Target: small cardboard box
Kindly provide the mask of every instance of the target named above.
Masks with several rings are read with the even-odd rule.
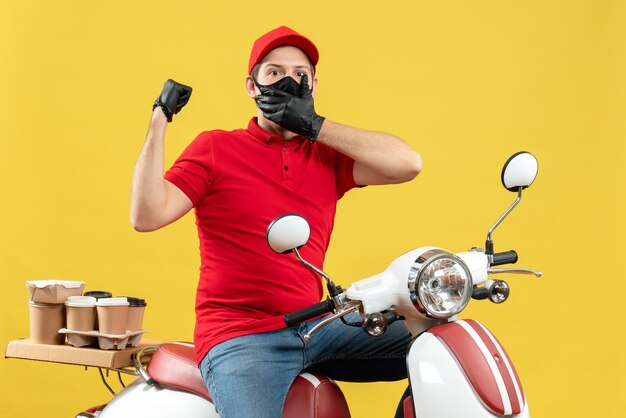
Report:
[[[68,364],[116,369],[133,366],[132,354],[142,348],[148,346],[160,346],[164,341],[150,340],[145,340],[136,347],[129,348],[121,350],[102,350],[95,348],[79,348],[68,345],[58,345],[36,344],[32,343],[29,339],[21,339],[8,342],[5,353],[5,358],[15,358],[44,361]]]
[[[29,293],[31,302],[53,304],[63,304],[67,300],[69,296],[75,296],[82,295],[86,282],[57,280],[36,280],[34,281],[27,281],[26,283]]]

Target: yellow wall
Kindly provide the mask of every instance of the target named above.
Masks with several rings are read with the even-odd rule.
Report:
[[[403,251],[422,245],[438,245],[457,252],[483,244],[486,230],[515,197],[499,186],[500,166],[513,151],[530,150],[540,159],[539,177],[516,211],[494,235],[498,250],[518,249],[521,266],[543,270],[544,279],[511,275],[512,298],[502,306],[475,302],[463,315],[481,320],[499,337],[516,363],[535,417],[623,416],[626,405],[623,296],[626,288],[622,267],[625,201],[623,168],[626,98],[626,4],[622,1],[527,0],[426,1],[216,2],[48,1],[2,0],[0,7],[0,175],[3,197],[0,206],[0,280],[3,287],[0,320],[0,343],[28,335],[26,279],[56,278],[87,281],[89,288],[142,296],[149,302],[145,324],[151,338],[179,340],[192,339],[194,294],[198,268],[198,248],[192,215],[157,233],[134,233],[128,222],[130,177],[146,131],[151,105],[169,76],[195,87],[190,103],[168,128],[166,164],[170,164],[200,129],[232,129],[244,125],[256,110],[242,89],[251,41],[268,29],[285,23],[313,38],[321,51],[317,111],[335,121],[398,134],[424,155],[424,173],[410,184],[351,192],[341,203],[326,269],[342,285],[377,272]],[[0,417],[70,416],[84,408],[109,398],[95,371],[72,366],[0,358]],[[401,384],[344,385],[355,418],[391,416]]]

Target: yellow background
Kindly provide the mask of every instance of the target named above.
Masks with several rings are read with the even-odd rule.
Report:
[[[232,129],[245,125],[256,109],[244,93],[243,82],[251,41],[269,29],[284,23],[314,39],[321,52],[316,110],[330,119],[368,129],[389,131],[403,138],[423,155],[424,171],[415,181],[401,186],[373,187],[349,193],[340,204],[335,232],[325,268],[342,285],[380,271],[401,252],[423,245],[436,245],[455,251],[483,245],[487,229],[515,197],[500,186],[500,165],[516,150],[529,150],[539,158],[539,176],[511,217],[493,234],[497,250],[518,249],[520,266],[542,270],[545,277],[506,276],[513,290],[510,300],[502,306],[475,302],[462,314],[487,324],[508,350],[518,368],[534,417],[624,416],[626,401],[623,301],[626,283],[622,270],[625,201],[623,172],[626,99],[626,4],[620,0],[426,1],[213,2],[51,1],[1,0],[0,5],[0,175],[2,190],[0,209],[0,343],[28,335],[27,280],[53,278],[87,281],[89,289],[146,297],[149,305],[145,323],[152,339],[191,340],[194,318],[193,305],[198,269],[198,246],[192,214],[164,230],[148,234],[134,232],[128,222],[130,177],[147,128],[152,103],[168,77],[195,87],[190,103],[167,129],[166,162],[168,166],[199,131],[213,128]],[[94,369],[0,358],[0,417],[69,416],[110,398]],[[355,418],[391,416],[403,384],[343,385]]]

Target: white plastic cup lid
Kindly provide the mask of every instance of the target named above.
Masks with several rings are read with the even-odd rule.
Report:
[[[129,306],[129,303],[126,297],[114,297],[110,298],[106,298],[98,299],[96,303],[96,306]]]
[[[88,296],[69,296],[65,304],[66,306],[71,307],[96,307],[96,298]]]

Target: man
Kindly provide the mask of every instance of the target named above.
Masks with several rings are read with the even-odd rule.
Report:
[[[274,218],[287,212],[301,213],[311,224],[311,237],[301,253],[312,264],[322,267],[333,226],[337,200],[349,190],[357,186],[406,182],[414,178],[421,170],[421,157],[404,142],[386,133],[365,131],[336,123],[317,114],[313,106],[316,89],[315,69],[319,56],[317,48],[309,39],[286,27],[278,27],[257,39],[251,52],[245,85],[248,95],[255,100],[258,110],[246,129],[229,132],[215,130],[201,133],[164,175],[164,139],[167,123],[189,100],[191,88],[169,80],[155,103],[147,137],[134,171],[131,201],[131,223],[137,231],[152,231],[174,222],[194,207],[200,242],[201,272],[196,301],[195,351],[204,380],[222,418],[280,417],[285,396],[292,381],[303,368],[317,367],[338,378],[357,381],[406,378],[404,357],[409,337],[398,320],[382,338],[374,339],[359,329],[347,327],[339,322],[322,329],[307,346],[301,338],[319,319],[289,328],[284,327],[283,315],[318,302],[323,294],[321,279],[291,257],[275,254],[265,243],[266,228]]]

